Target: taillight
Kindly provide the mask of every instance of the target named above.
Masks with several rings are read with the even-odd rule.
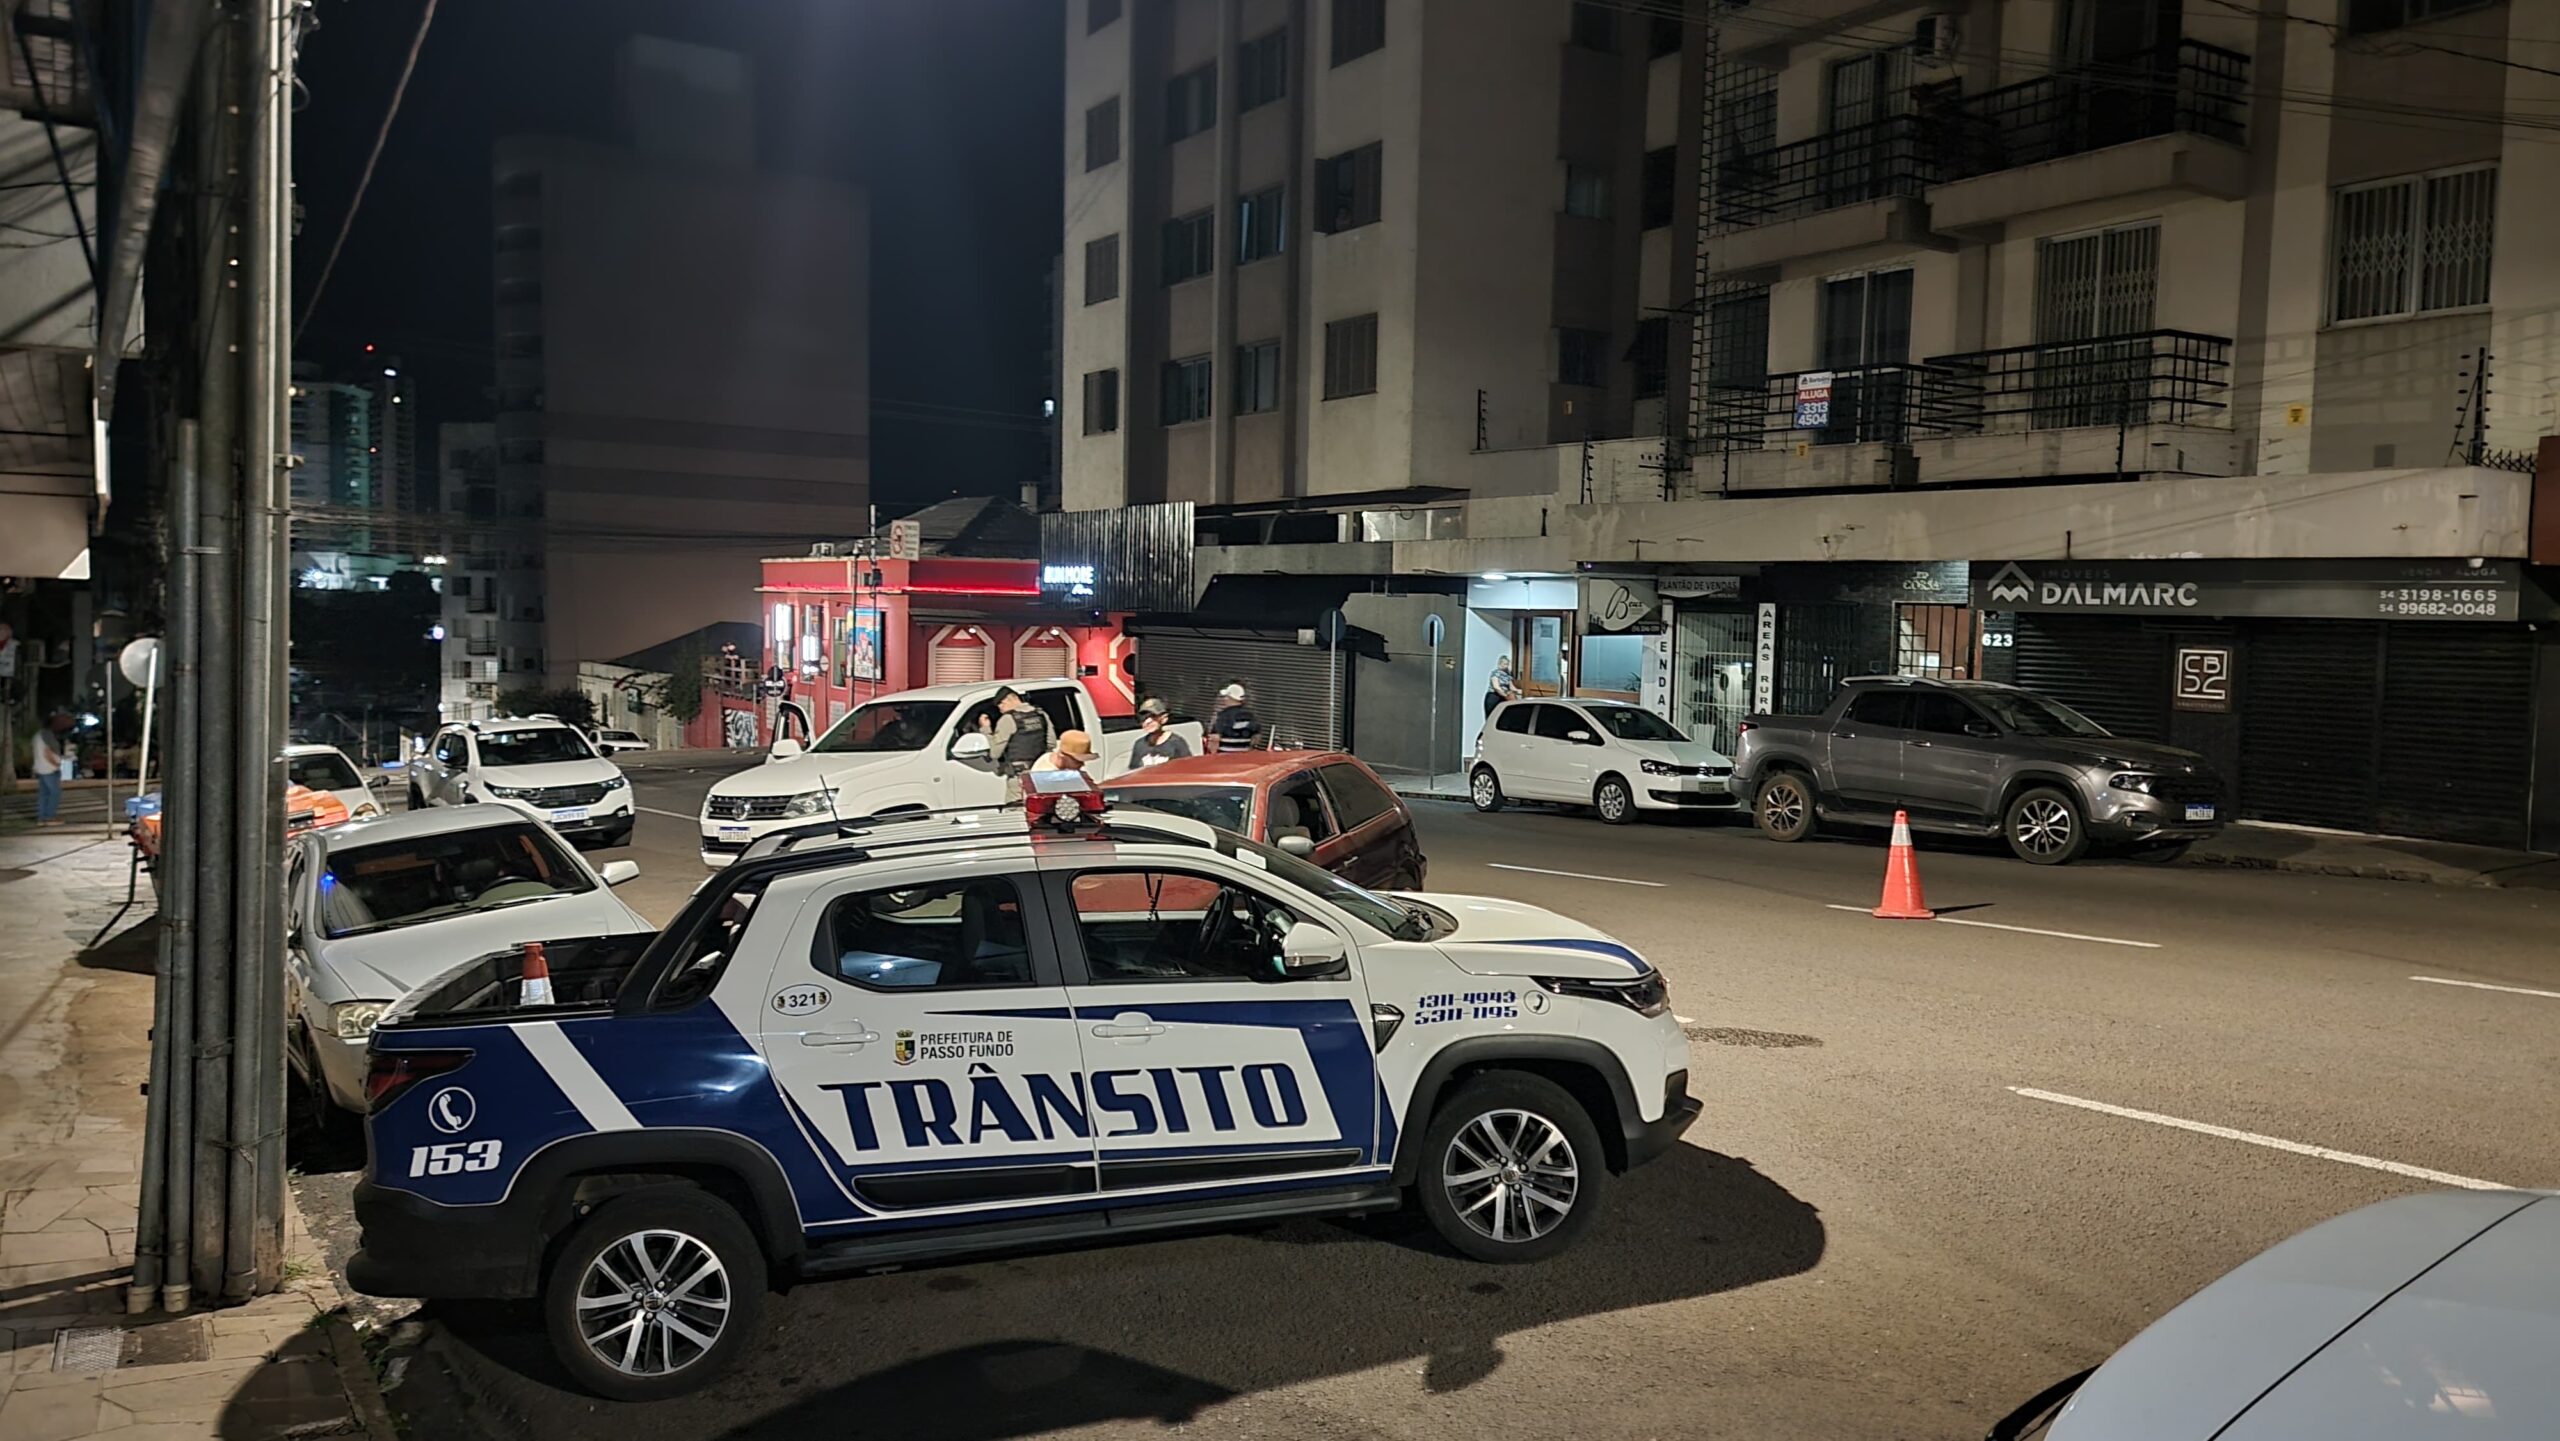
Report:
[[[1755,725],[1748,721],[1737,722],[1736,730],[1737,736],[1755,729]]]
[[[473,1052],[466,1050],[424,1050],[391,1052],[374,1051],[370,1056],[366,1085],[369,1112],[378,1113],[409,1088],[423,1080],[454,1071],[471,1059]]]

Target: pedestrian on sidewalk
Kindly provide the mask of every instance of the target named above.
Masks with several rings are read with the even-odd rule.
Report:
[[[1241,681],[1228,684],[1218,692],[1219,707],[1214,713],[1204,739],[1205,748],[1212,753],[1230,749],[1239,750],[1251,748],[1260,731],[1258,718],[1252,709],[1247,688]]]
[[[1484,712],[1489,717],[1502,702],[1520,698],[1510,658],[1506,656],[1498,661],[1489,676],[1484,701]]]
[[[1170,760],[1189,757],[1192,752],[1187,742],[1169,729],[1170,709],[1162,699],[1149,698],[1139,708],[1141,732],[1133,744],[1129,759],[1129,768],[1134,771]]]
[[[32,763],[37,785],[36,824],[48,826],[62,824],[59,815],[63,783],[68,777],[73,765],[65,738],[72,726],[72,717],[66,712],[56,712],[34,734]]]

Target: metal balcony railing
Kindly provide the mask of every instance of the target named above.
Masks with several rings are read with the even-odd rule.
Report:
[[[1948,145],[1939,162],[1945,179],[1966,178],[2080,154],[2170,133],[2193,133],[2236,144],[2242,142],[2250,56],[2186,38],[2159,47],[2042,76],[1966,98],[1938,131]]]
[[[1822,371],[1769,375],[1761,393],[1757,431],[1761,438],[1791,436],[1824,445],[1869,442],[1900,444],[1949,434],[1960,425],[1962,408],[1955,375],[1928,364],[1887,364],[1831,371],[1827,415],[1820,425],[1798,425],[1800,398],[1806,393],[1803,380]]]
[[[1719,175],[1719,218],[1728,225],[1758,225],[1879,199],[1920,196],[1927,186],[1940,180],[1938,151],[1943,147],[1923,142],[1937,128],[1907,114],[1725,159]]]
[[[1944,414],[1952,423],[1948,433],[1970,434],[2203,421],[2225,410],[2232,342],[2229,338],[2172,330],[2153,331],[1933,357],[1925,365],[1947,377]]]

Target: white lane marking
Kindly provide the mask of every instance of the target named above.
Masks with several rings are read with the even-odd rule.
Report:
[[[2032,1088],[2012,1086],[2006,1089],[2025,1097],[2304,1156],[2347,1164],[2438,1184],[2471,1189],[2491,1190],[2510,1189],[2505,1184],[2227,1127]]]
[[[1695,1018],[1687,1016],[1675,1015],[1675,1021],[1679,1024],[1684,1026],[1695,1024]]]
[[[1528,866],[1497,863],[1486,863],[1488,868],[1568,878],[1656,888],[1664,888],[1666,883],[1620,877],[1605,876]]]
[[[514,1030],[522,1044],[576,1108],[591,1127],[600,1132],[638,1129],[636,1118],[567,1037],[557,1022],[523,1024]]]
[[[2061,931],[1944,916],[1932,917],[1937,923],[1999,930],[2056,938],[2137,948],[2160,949],[2161,943]],[[1827,902],[1828,909],[1859,914],[1869,914],[1872,908]]]
[[[2410,976],[2409,981],[2555,999],[2560,999],[2560,991],[2546,990],[2427,976]]]
[[[699,816],[694,814],[679,813],[671,812],[657,808],[635,805],[634,809],[640,811],[688,822],[699,822]]]

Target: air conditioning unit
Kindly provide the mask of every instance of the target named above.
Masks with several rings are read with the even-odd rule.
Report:
[[[814,558],[831,558],[837,554],[836,544],[832,542],[815,542],[811,545],[809,555]]]
[[[1948,66],[1955,62],[1960,41],[1957,16],[1948,14],[1924,15],[1915,22],[1912,51],[1917,61],[1924,66]]]

